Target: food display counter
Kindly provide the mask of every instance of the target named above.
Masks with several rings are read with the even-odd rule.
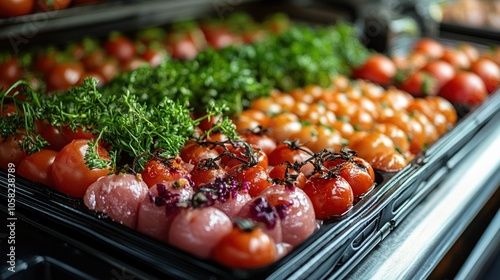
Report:
[[[431,1],[299,1],[120,1],[116,0],[0,19],[0,48],[7,53],[14,51],[22,64],[29,60],[34,71],[25,76],[34,92],[20,86],[9,89],[24,94],[18,101],[8,91],[2,94],[2,143],[9,140],[12,122],[21,123],[13,132],[37,130],[26,149],[33,149],[42,130],[55,128],[64,139],[64,145],[49,141],[50,149],[61,151],[84,134],[87,148],[95,148],[97,160],[84,151],[85,165],[108,163],[100,177],[128,176],[145,190],[134,210],[122,215],[132,202],[118,203],[120,218],[104,205],[114,190],[92,183],[76,193],[68,183],[54,182],[57,172],[47,168],[51,180],[41,181],[18,174],[19,163],[0,168],[0,214],[7,223],[0,233],[1,256],[0,279],[374,279],[474,278],[491,275],[489,268],[500,256],[498,211],[500,203],[500,81],[485,82],[470,98],[457,97],[456,89],[446,83],[429,86],[429,75],[415,70],[434,59],[413,51],[420,39],[428,37],[441,48],[454,51],[466,45],[477,58],[492,59],[486,48],[500,44],[498,38],[475,34],[434,21]],[[235,228],[246,232],[263,231],[273,243],[273,261],[252,267],[223,263],[213,248],[205,254],[178,246],[172,240],[179,237],[169,231],[163,239],[148,227],[166,231],[181,213],[223,204],[222,192],[234,196],[242,191],[248,198],[245,220],[254,219],[250,229],[239,223],[243,209],[229,219],[226,211],[210,221],[226,220]],[[232,132],[219,116],[205,129],[201,120],[186,121],[214,103],[235,115],[231,119],[236,126],[253,125],[258,121],[244,120],[242,110],[249,107],[274,130],[275,144],[282,143],[309,156],[303,162],[286,165],[266,157],[266,172],[285,165],[284,178],[270,177],[265,182],[279,189],[281,197],[270,206],[274,193],[261,190],[238,177],[243,169],[262,162],[252,147],[233,140],[206,140],[211,130]],[[40,72],[32,57],[64,50],[84,61],[78,47],[90,53],[96,49],[107,53],[123,72],[107,76],[84,63],[84,70],[105,80],[104,85],[80,77],[69,86],[49,77],[40,83]],[[233,174],[198,184],[192,177],[198,165],[179,157],[162,156],[177,143],[163,142],[162,132],[183,138],[190,130],[196,144],[217,152],[216,161]],[[367,189],[355,195],[352,185],[350,206],[334,213],[323,213],[328,197],[316,198],[318,186],[311,181],[344,178],[341,171],[350,162],[372,179]],[[345,105],[363,99],[356,109],[369,111],[404,134],[385,141],[384,134]],[[155,163],[190,171],[175,180],[148,183]],[[110,47],[113,40],[126,37],[134,39],[139,64],[133,64]],[[292,124],[276,125],[277,116],[290,114],[287,102],[302,110],[293,124],[302,127],[315,126],[305,135],[284,130]],[[154,36],[162,36],[168,58],[154,66],[143,66],[146,50],[154,50]],[[389,82],[365,69],[372,55],[395,65]],[[319,112],[329,105],[335,120],[327,125],[303,108],[317,106]],[[380,147],[364,148],[360,143],[376,132],[378,143],[386,141],[391,153],[375,154]],[[312,214],[311,231],[302,237],[306,227],[288,229],[290,219]],[[243,32],[230,38],[233,45],[224,49],[210,32]],[[312,146],[323,133],[333,151]],[[185,201],[179,201],[180,189],[197,186]],[[157,150],[137,151],[134,141],[148,144]],[[133,134],[142,126],[155,141]],[[155,223],[174,213],[165,230]],[[280,38],[281,31],[292,25],[290,21],[299,26]],[[57,158],[61,152],[51,160],[60,166],[74,164]],[[180,109],[181,101],[194,107],[191,112]],[[187,40],[189,51],[180,50],[178,42]],[[164,94],[178,98],[170,104],[161,98]],[[12,106],[22,109],[25,115],[6,111]],[[273,87],[280,89],[267,96],[258,94]],[[169,125],[163,131],[149,124],[161,126],[164,117]],[[245,13],[222,26],[227,18],[236,13]],[[282,47],[280,54],[266,53],[266,47],[275,49]],[[350,131],[332,125],[339,123],[349,123]],[[111,163],[122,171],[110,175]],[[282,107],[277,111],[270,105],[271,99]],[[304,185],[295,186],[305,171]],[[119,133],[133,135],[120,142]],[[136,210],[152,215],[141,219]],[[247,29],[250,23],[266,30]],[[403,116],[406,121],[394,120],[393,115]],[[408,147],[394,145],[397,138]],[[255,135],[264,135],[261,124]],[[50,92],[43,98],[36,90]],[[278,222],[280,233],[271,231]],[[407,82],[417,72],[415,83]],[[121,124],[115,128],[109,119]],[[217,233],[206,233],[207,240]],[[292,210],[300,214],[288,216]]]

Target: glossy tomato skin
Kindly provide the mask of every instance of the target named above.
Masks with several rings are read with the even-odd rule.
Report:
[[[373,186],[375,179],[374,175],[374,171],[370,164],[363,159],[354,155],[351,159],[346,160],[340,158],[332,161],[328,161],[323,164],[329,168],[338,168],[339,172],[339,175],[347,181],[351,187],[355,198],[359,197],[366,193],[373,188]]]
[[[56,65],[52,67],[47,76],[46,83],[47,81],[47,89],[50,91],[65,91],[71,87],[77,85],[81,78],[84,73],[84,68],[80,63],[76,62],[64,62]]]
[[[481,78],[485,84],[488,93],[491,93],[500,86],[500,66],[494,62],[485,58],[483,58],[478,60],[472,64],[471,70]]]
[[[185,168],[184,164],[180,158],[175,158],[173,159],[169,159],[164,162],[155,159],[149,160],[146,164],[144,169],[141,173],[143,179],[146,184],[151,187],[159,183],[173,181],[183,178],[189,175],[189,172]]]
[[[432,95],[436,95],[438,91],[437,83],[435,79],[431,76],[425,72],[421,71],[418,71],[411,74],[400,84],[399,88],[408,92],[414,96],[419,97],[427,96]]]
[[[414,51],[416,51],[420,52],[433,59],[438,59],[442,57],[444,53],[444,45],[434,39],[430,38],[422,38],[413,47]]]
[[[272,238],[271,238],[259,228],[255,228],[250,230],[244,230],[236,226],[230,233],[224,236],[214,248],[211,255],[213,259],[222,264],[232,268],[249,269],[261,267],[270,264],[276,260],[277,254],[276,245]]]
[[[5,1],[0,1],[0,17],[4,18],[8,17],[12,17],[25,15],[31,13],[33,9],[35,1],[33,0],[3,0]]]
[[[486,98],[487,94],[487,90],[485,85],[481,78],[475,74],[470,72],[466,72],[460,71],[449,81],[440,89],[439,95],[452,102],[473,106],[474,106],[480,103]]]
[[[28,156],[22,160],[17,170],[18,174],[26,178],[43,184],[47,186],[52,187],[53,185],[53,181],[51,177],[51,167],[54,160],[58,153],[56,151],[47,149],[43,149]]]
[[[73,197],[82,198],[89,186],[100,178],[107,175],[111,171],[108,169],[90,169],[86,166],[84,157],[88,149],[89,140],[79,139],[81,140],[74,140],[63,148],[56,157],[52,165],[51,174],[54,184],[54,188],[59,191]],[[98,146],[98,153],[101,158],[106,160],[110,160],[108,152],[102,147]]]
[[[273,184],[268,180],[268,176],[267,169],[260,165],[257,165],[250,167],[245,166],[245,164],[239,164],[241,165],[236,165],[229,169],[228,174],[237,180],[248,183],[249,187],[248,193],[253,197],[257,196]]]
[[[438,60],[437,60],[429,62],[421,69],[424,71],[434,78],[436,82],[436,85],[438,89],[452,78],[455,74],[455,68],[447,62],[446,61]]]
[[[198,143],[193,141],[186,144],[181,150],[179,155],[185,163],[189,163],[194,165],[204,159],[211,158],[215,158],[219,156],[219,152],[215,149],[211,149],[209,146],[201,145]]]
[[[304,187],[304,191],[310,199],[313,205],[317,219],[323,220],[335,216],[341,215],[348,211],[353,205],[354,197],[352,189],[348,182],[340,176],[336,176],[332,178],[323,178],[318,175],[320,174],[315,174],[308,179]]]
[[[1,74],[0,79],[6,82],[7,84],[11,85],[13,84],[20,79],[21,79],[22,74],[22,70],[18,60],[16,57],[11,57],[0,63],[0,72]]]
[[[396,67],[393,61],[387,57],[383,55],[379,54],[374,54],[369,57],[365,63],[360,67],[353,69],[353,75],[355,78],[364,79],[383,85],[387,85],[391,84],[393,79],[396,74]]]

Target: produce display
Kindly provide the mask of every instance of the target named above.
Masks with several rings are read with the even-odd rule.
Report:
[[[412,59],[423,52],[416,52],[404,59],[390,59],[380,54],[371,54],[354,36],[354,28],[345,24],[314,28],[293,23],[281,14],[258,23],[245,14],[236,14],[224,21],[207,21],[175,25],[168,30],[156,28],[141,31],[130,37],[116,32],[104,40],[88,39],[68,46],[45,48],[19,55],[3,54],[0,65],[8,75],[2,75],[0,168],[14,163],[18,174],[83,202],[91,210],[137,231],[203,259],[211,259],[231,268],[257,268],[273,263],[301,244],[324,224],[341,218],[376,187],[377,174],[402,170],[421,151],[425,149],[455,125],[458,118],[451,101],[473,105],[483,101],[486,93],[473,100],[468,93],[445,94],[448,82],[442,82],[439,92],[405,92],[399,77],[433,68],[430,63],[442,63],[442,56],[423,55],[424,63],[416,67]],[[481,67],[476,67],[463,75],[477,75],[482,86],[486,79]],[[499,84],[488,78],[488,91],[496,88]],[[451,79],[463,74],[454,68]]]
[[[448,46],[431,38],[423,38],[414,44],[413,48],[407,56],[397,56],[392,59],[382,55],[376,54],[368,58],[365,64],[353,71],[355,77],[366,79],[384,85],[394,85],[403,90],[408,92],[417,97],[438,95],[454,103],[474,106],[482,103],[487,96],[495,91],[500,85],[500,50],[497,46],[485,51],[481,50],[470,43],[462,43],[457,47]]]

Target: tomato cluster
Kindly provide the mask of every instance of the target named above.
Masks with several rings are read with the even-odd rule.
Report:
[[[169,29],[161,28],[155,28],[138,31],[133,37],[117,32],[112,32],[105,40],[86,38],[79,42],[71,43],[61,48],[57,48],[53,46],[41,48],[21,55],[7,54],[0,56],[0,73],[6,73],[0,77],[0,89],[6,90],[17,81],[21,79],[27,80],[35,89],[50,92],[58,91],[63,92],[70,88],[82,84],[85,78],[96,78],[99,82],[99,87],[107,84],[115,77],[121,73],[134,70],[145,64],[155,67],[169,58],[184,60],[196,57],[199,52],[211,48],[218,49],[232,45],[249,44],[265,38],[271,33],[283,32],[289,24],[287,19],[276,19],[270,18],[266,23],[258,24],[250,18],[245,18],[248,23],[244,30],[218,21],[211,21],[196,23],[184,23],[173,26]]]
[[[469,43],[463,43],[457,47],[447,46],[436,40],[429,38],[423,38],[416,42],[410,53],[406,56],[398,56],[391,59],[383,55],[375,54],[368,58],[365,64],[353,70],[353,77],[365,79],[384,85],[395,85],[399,88],[408,92],[417,97],[439,95],[454,103],[463,104],[473,106],[480,103],[500,86],[500,58],[498,49],[494,49],[484,53]]]
[[[313,152],[318,152],[326,148],[338,150],[346,146],[355,151],[377,169],[392,172],[400,170],[412,159],[414,155],[434,142],[454,125],[458,117],[451,103],[438,96],[416,98],[406,92],[393,88],[385,89],[378,85],[360,80],[350,81],[344,77],[339,76],[333,82],[332,88],[324,88],[313,86],[295,90],[289,93],[273,92],[270,97],[257,99],[252,103],[251,108],[235,118],[235,123],[239,129],[251,129],[257,126],[269,128],[277,142],[289,139],[297,139]],[[270,160],[275,160],[273,155]]]

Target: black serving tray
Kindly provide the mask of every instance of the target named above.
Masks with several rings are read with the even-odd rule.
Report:
[[[456,127],[419,155],[404,169],[396,173],[377,172],[376,186],[346,214],[341,217],[327,221],[310,237],[284,257],[273,264],[258,269],[248,270],[230,269],[212,261],[200,259],[112,221],[87,209],[81,201],[56,192],[47,187],[20,177],[16,177],[16,225],[20,224],[16,241],[17,273],[6,272],[6,254],[1,255],[0,279],[39,279],[42,273],[46,279],[121,279],[155,279],[194,279],[315,279],[343,277],[387,235],[446,175],[454,155],[465,153],[476,144],[470,141],[478,132],[487,133],[488,126],[499,113],[500,103],[500,90],[482,104],[463,117]],[[263,8],[255,3],[245,3],[235,6],[235,11],[246,11],[258,16],[280,11],[285,12],[295,19],[312,23],[332,23],[338,20],[350,20],[345,14],[322,5],[306,5],[279,3]],[[167,10],[171,14],[177,12],[185,18],[197,18],[207,11],[214,15],[211,1],[147,1],[157,10],[146,20],[139,17],[137,22],[132,20],[120,30],[128,31],[152,24],[168,24],[178,17],[159,16]],[[7,217],[7,171],[0,168],[0,212]],[[6,243],[1,238],[2,252]],[[186,8],[195,3],[200,5]],[[170,7],[164,2],[171,2]]]

